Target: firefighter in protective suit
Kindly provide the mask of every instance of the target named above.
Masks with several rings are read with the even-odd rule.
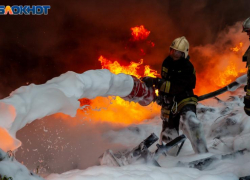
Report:
[[[188,51],[189,53],[189,44],[186,38],[184,36],[178,38],[174,40],[170,47],[170,52],[168,57],[164,60],[162,65],[161,74],[162,78],[157,78],[145,77],[142,79],[148,87],[153,86],[159,90],[159,95],[155,101],[161,106],[161,118],[163,122],[160,140],[160,144],[167,143],[175,138],[179,135],[179,126],[183,132],[191,142],[193,149],[196,153],[204,153],[208,152],[208,151],[203,131],[201,122],[197,118],[196,114],[197,96],[193,93],[196,83],[196,79],[195,70],[192,64],[189,60]]]

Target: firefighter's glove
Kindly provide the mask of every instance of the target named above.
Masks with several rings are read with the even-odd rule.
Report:
[[[141,78],[141,80],[145,83],[147,87],[154,87],[152,86],[156,85],[156,83],[157,83],[159,78],[147,77],[149,76]]]
[[[245,95],[247,96],[244,96],[244,105],[245,103],[244,109],[245,113],[249,116],[250,116],[250,96],[249,95]]]

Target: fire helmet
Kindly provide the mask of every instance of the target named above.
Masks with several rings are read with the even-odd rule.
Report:
[[[179,51],[183,52],[185,56],[185,58],[187,58],[189,51],[189,43],[185,37],[183,35],[182,37],[176,38],[172,43],[170,47],[171,48],[176,50]]]
[[[243,23],[243,32],[247,32],[250,31],[250,17],[246,19]]]

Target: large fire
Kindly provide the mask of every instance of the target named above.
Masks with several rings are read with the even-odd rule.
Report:
[[[194,63],[194,67],[196,67],[197,73],[196,78],[197,76],[197,83],[196,88],[194,92],[198,95],[202,95],[214,91],[231,83],[238,77],[246,73],[247,71],[246,64],[242,60],[242,56],[247,47],[247,39],[243,41],[239,40],[237,35],[236,37],[232,38],[236,45],[230,47],[225,41],[216,43],[222,45],[221,49],[217,51],[216,47],[209,45],[201,47],[196,47],[197,52],[202,55],[203,59],[197,59]],[[205,68],[200,60],[204,60],[207,62],[204,62]],[[202,67],[199,69],[197,68]]]
[[[218,77],[214,80],[216,84],[220,87],[226,86],[227,85],[232,82],[235,78],[239,76],[239,74],[246,72],[247,70],[246,68],[244,69],[237,70],[237,67],[235,63],[231,61],[227,67],[226,67],[224,71],[219,73]]]
[[[147,107],[142,107],[137,103],[131,102],[127,102],[122,99],[117,97],[102,98],[100,97],[93,100],[81,100],[81,105],[85,105],[82,112],[86,118],[94,120],[98,120],[125,124],[138,123],[146,119],[151,118],[156,115],[159,115],[160,108],[157,104],[153,103]],[[149,65],[143,65],[143,58],[138,62],[131,62],[127,65],[122,65],[118,60],[112,61],[108,59],[101,55],[98,60],[99,60],[101,64],[103,69],[109,69],[111,72],[116,74],[121,73],[129,74],[134,76],[140,78],[144,76],[159,77],[159,75],[156,70],[151,69]],[[223,66],[224,70],[220,70],[218,74],[213,78],[214,83],[213,90],[217,88],[225,86],[235,80],[235,78],[245,73],[247,69],[238,67],[236,63],[234,58],[231,58],[227,66]],[[239,52],[240,48],[238,48],[243,46],[241,44],[237,47],[230,49],[234,52]],[[197,82],[196,92],[200,90],[202,87],[201,83]],[[212,90],[207,88],[207,91],[197,95],[208,93]]]
[[[118,97],[109,97],[105,98],[99,97],[92,100],[86,99],[80,99],[81,107],[78,112],[78,118],[79,116],[83,119],[87,119],[95,121],[103,121],[128,125],[134,123],[139,123],[145,120],[160,114],[160,107],[156,103],[152,103],[148,106],[145,107],[141,106],[137,103],[132,102],[128,102]],[[240,43],[235,47],[228,49],[228,54],[214,54],[213,58],[218,59],[217,62],[221,62],[225,64],[218,65],[217,63],[212,73],[205,77],[198,73],[197,75],[197,85],[195,91],[196,94],[199,95],[205,94],[215,90],[228,84],[235,80],[235,78],[245,73],[247,69],[243,67],[242,63],[236,63],[242,55],[242,51],[243,43]],[[122,64],[120,60],[111,60],[101,55],[98,59],[103,69],[109,69],[113,73],[117,74],[119,73],[123,73],[135,76],[135,77],[140,78],[145,76],[156,77],[160,76],[156,70],[151,69],[149,65],[143,65],[143,58],[136,62],[131,62],[127,65]],[[142,26],[135,27],[131,28],[132,32],[132,40],[136,41],[141,40],[145,40],[149,36],[150,32]],[[155,44],[151,41],[144,42],[150,44],[153,48]],[[209,51],[208,49],[208,54],[212,54]],[[221,59],[224,58],[225,60]]]
[[[220,87],[226,86],[227,85],[233,81],[237,77],[241,75],[247,71],[247,68],[242,68],[238,67],[237,63],[235,63],[235,59],[233,58],[231,58],[228,65],[224,68],[224,71],[220,72],[219,73],[218,77],[214,79],[214,82]],[[230,48],[230,50],[236,53],[240,53],[240,55],[244,53],[240,52],[242,51],[243,44],[241,41],[238,45],[232,48]],[[236,61],[238,61],[237,58]]]

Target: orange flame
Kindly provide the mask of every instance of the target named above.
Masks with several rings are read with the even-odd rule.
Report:
[[[156,70],[151,69],[149,65],[145,65],[144,76],[155,77],[159,76],[159,75]]]
[[[237,47],[231,48],[230,49],[231,51],[236,52],[237,52],[242,48],[243,44],[244,43],[240,42],[239,45],[235,46]]]
[[[146,29],[145,29],[143,25],[134,27],[131,28],[132,34],[131,32],[132,36],[132,40],[135,41],[139,40],[143,40],[147,39],[148,35],[149,37],[150,31]]]
[[[111,72],[115,74],[123,73],[135,76],[135,77],[140,78],[142,77],[138,71],[143,63],[143,59],[139,60],[141,61],[137,63],[135,62],[129,62],[131,63],[127,66],[122,65],[117,61],[115,61],[113,62],[107,59],[102,56],[100,56],[98,60],[101,62],[102,68],[103,69],[109,69],[110,71]],[[156,71],[150,68],[150,66],[146,65],[144,67],[144,72],[143,76],[146,76],[155,77],[159,75]]]
[[[247,69],[246,68],[242,69],[238,68],[236,62],[235,64],[235,59],[230,59],[229,65],[225,67],[224,71],[223,72],[219,72],[219,73],[218,77],[213,81],[220,87],[222,87],[227,85],[233,81],[236,77],[240,76],[240,74],[246,73]],[[241,41],[238,45],[232,48],[229,49],[234,52],[238,52],[241,51],[242,47],[243,47],[243,43]]]
[[[224,71],[219,73],[218,77],[213,81],[220,87],[226,86],[227,85],[232,82],[235,78],[239,76],[240,73],[244,73],[248,70],[246,68],[244,69],[237,70],[237,68],[236,64],[231,61]]]
[[[79,112],[83,114],[86,118],[99,121],[106,121],[116,123],[127,124],[138,123],[147,119],[151,118],[159,114],[160,108],[157,104],[153,103],[151,105],[144,107],[136,103],[132,102],[128,102],[119,97],[110,97],[106,98],[98,97],[93,100],[89,100],[83,99],[80,100],[82,106],[84,105],[83,111]],[[143,58],[138,62],[132,62],[128,65],[122,65],[117,61],[112,61],[102,56],[100,56],[98,60],[100,61],[103,69],[109,69],[112,73],[116,74],[123,73],[127,74],[132,75],[138,78],[145,76],[155,77],[159,75],[156,70],[151,69],[149,65],[143,66]]]
[[[216,47],[209,45],[202,47],[195,47],[203,56],[207,58],[208,61],[207,68],[199,69],[198,68],[202,66],[196,62],[194,63],[194,67],[198,67],[197,69],[198,74],[197,75],[197,85],[194,91],[196,95],[202,95],[216,90],[229,84],[234,81],[238,77],[242,75],[247,72],[247,68],[244,68],[246,64],[241,61],[246,45],[247,39],[245,43],[245,41],[239,40],[235,46],[231,47],[224,43],[224,41],[218,43],[225,47],[224,51],[221,54],[221,51],[217,51]]]

